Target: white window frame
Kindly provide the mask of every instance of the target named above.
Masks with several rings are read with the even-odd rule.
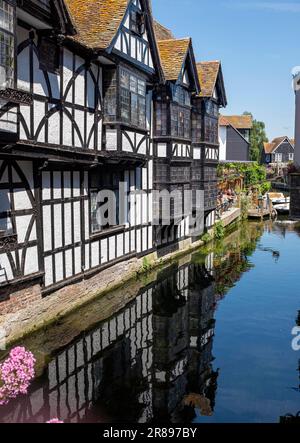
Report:
[[[289,161],[294,161],[294,153],[289,153]]]

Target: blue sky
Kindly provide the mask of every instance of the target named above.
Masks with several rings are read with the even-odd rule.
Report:
[[[242,113],[246,110],[252,112],[255,118],[266,123],[267,136],[271,139],[283,135],[294,136],[294,98],[291,72],[294,67],[300,65],[300,1],[282,1],[268,0],[264,1],[234,0],[152,0],[154,16],[163,24],[172,30],[176,37],[182,37],[191,36],[197,61],[221,59],[228,101],[228,107],[221,112],[228,115]]]

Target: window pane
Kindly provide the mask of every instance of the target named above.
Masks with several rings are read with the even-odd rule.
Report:
[[[186,138],[190,138],[190,128],[191,118],[190,111],[186,109],[184,111],[184,137]]]
[[[184,111],[181,109],[179,109],[179,119],[178,132],[178,136],[183,137],[184,135]]]
[[[91,201],[91,227],[93,233],[98,232],[102,230],[107,229],[119,224],[119,185],[122,180],[122,173],[110,170],[101,170],[93,171],[91,175],[91,184],[94,186],[90,193]],[[108,190],[113,192],[115,196],[114,201],[108,202],[106,198],[103,202],[98,201],[98,193],[102,190]],[[115,207],[110,207],[110,204],[115,204]],[[107,210],[107,203],[109,203],[109,210]],[[113,224],[111,224],[113,218]]]
[[[130,15],[130,28],[132,31],[137,33],[138,29],[137,18],[137,13],[134,11],[132,11]]]
[[[130,91],[136,93],[137,93],[137,79],[136,77],[131,75],[130,78]]]
[[[146,83],[143,81],[138,79],[138,94],[144,96],[146,95]]]
[[[192,138],[193,142],[198,143],[201,141],[201,114],[197,113],[198,112],[193,112],[192,119]]]
[[[101,226],[98,224],[97,217],[97,207],[98,209],[97,198],[98,192],[97,190],[95,191],[91,191],[91,228],[93,233],[98,231],[101,230]]]
[[[137,94],[131,94],[131,120],[132,124],[137,125],[138,125],[139,121],[138,120],[138,98]]]
[[[6,2],[2,0],[0,0],[0,28],[1,28],[8,31],[12,33],[14,32],[14,24],[13,7]]]
[[[131,73],[125,69],[121,69],[120,88],[120,97],[121,119],[133,125],[142,127],[144,129],[146,126],[146,82],[142,79]]]
[[[117,100],[116,79],[116,71],[113,70],[106,72],[104,79],[104,107],[105,121],[114,121],[116,117]]]
[[[171,132],[172,136],[178,136],[178,108],[177,106],[172,104],[171,109]]]
[[[146,123],[146,101],[144,97],[139,96],[138,99],[138,116],[139,120],[138,122],[140,127],[145,127]]]
[[[122,118],[127,121],[130,121],[130,92],[127,90],[123,88],[121,88],[120,104],[121,108],[121,118]]]
[[[4,32],[0,31],[0,88],[12,87],[14,82],[13,83],[14,73],[14,37]]]
[[[128,72],[124,70],[121,70],[121,87],[127,89],[129,89],[129,79],[130,77]]]
[[[12,223],[10,215],[11,208],[10,199],[10,193],[8,189],[2,189],[4,190],[0,190],[0,234],[11,234],[13,231]]]

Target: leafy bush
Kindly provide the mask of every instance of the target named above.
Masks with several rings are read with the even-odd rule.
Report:
[[[223,239],[225,235],[225,231],[224,226],[221,220],[214,225],[214,238],[218,240],[219,240]]]
[[[250,204],[248,196],[244,193],[241,196],[240,204],[241,206],[241,213],[242,219],[247,219],[248,217],[248,211]]]
[[[263,193],[270,191],[271,185],[267,178],[267,171],[266,167],[255,162],[252,163],[236,163],[220,164],[218,167],[218,177],[222,180],[229,180],[235,178],[239,176],[243,177],[244,185],[246,189],[256,188]]]
[[[212,238],[210,234],[208,233],[206,233],[202,235],[201,240],[202,241],[205,243],[210,243],[208,242],[212,241]]]

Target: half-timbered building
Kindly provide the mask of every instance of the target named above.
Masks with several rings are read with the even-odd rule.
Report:
[[[135,258],[141,258],[158,250],[162,253],[169,252],[169,247],[191,237],[190,221],[196,206],[185,211],[183,193],[191,188],[205,191],[205,203],[202,208],[208,216],[215,209],[215,172],[218,159],[217,129],[214,124],[220,106],[225,106],[226,99],[221,68],[219,62],[207,71],[204,64],[196,65],[191,39],[175,39],[169,30],[153,21],[149,0],[0,0],[0,287],[0,301],[6,301],[22,287],[39,287],[39,297],[88,278],[115,264]],[[171,209],[171,221],[168,226],[154,226],[154,210],[162,216],[162,202],[153,201],[153,190],[179,191],[182,210],[177,213],[174,204]],[[104,190],[113,195],[117,211],[109,222],[100,209],[108,200],[99,202],[98,193]],[[209,217],[208,226],[212,225],[214,219]],[[120,194],[120,183],[123,187],[124,194]]]
[[[192,130],[191,126],[192,96],[200,92],[200,87],[193,50],[191,38],[183,39],[165,38],[158,41],[158,47],[166,82],[165,84],[156,88],[154,97],[155,109],[153,134],[155,158],[154,175],[155,189],[161,191],[166,189],[172,193],[179,192],[182,204],[181,213],[177,213],[179,208],[174,205],[171,224],[158,226],[156,230],[156,240],[158,247],[175,244],[180,240],[190,236],[190,221],[191,211],[184,211],[184,191],[190,188],[191,178],[191,166],[193,157],[192,148]],[[162,33],[162,26],[156,25],[157,35],[161,37],[169,37],[167,32]],[[157,210],[163,212],[163,207]]]
[[[217,167],[219,160],[218,118],[220,107],[226,107],[227,103],[221,64],[219,61],[210,61],[196,64],[201,88],[201,93],[193,99],[192,128],[193,154],[193,185],[196,189],[200,187],[204,192],[205,227],[209,228],[213,226],[215,222],[215,211],[217,204],[217,188],[218,184],[217,173]]]
[[[163,81],[148,1],[128,0],[79,0],[22,2],[1,0],[1,57],[0,126],[1,130],[0,173],[1,199],[0,279],[5,284],[30,279],[39,279],[44,291],[51,290],[129,256],[151,251],[153,247],[151,190],[153,185],[152,162],[153,150],[150,142],[151,100],[153,85]],[[118,206],[118,186],[121,181],[127,184],[127,190],[145,190],[144,195],[132,202],[125,202],[128,219],[104,226],[96,218],[97,205],[96,196],[100,188],[114,191]]]

